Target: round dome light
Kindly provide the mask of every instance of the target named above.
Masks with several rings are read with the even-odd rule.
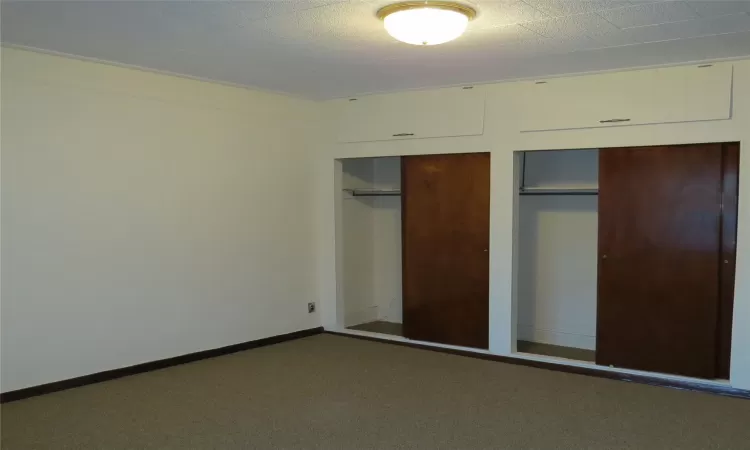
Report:
[[[438,45],[456,39],[464,33],[470,20],[476,16],[476,11],[470,7],[451,2],[435,1],[424,1],[420,2],[404,2],[386,6],[378,11],[377,16],[384,21],[385,30],[397,40],[414,45]]]

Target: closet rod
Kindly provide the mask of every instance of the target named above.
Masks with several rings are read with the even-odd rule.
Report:
[[[519,195],[598,195],[598,189],[590,188],[571,188],[567,189],[553,188],[525,188],[520,190],[519,191]]]
[[[389,189],[342,189],[354,197],[384,196],[400,196],[402,191],[394,189],[387,190]]]

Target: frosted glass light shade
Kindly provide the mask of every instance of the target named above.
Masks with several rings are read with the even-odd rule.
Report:
[[[470,20],[475,12],[467,7],[456,4],[448,4],[441,2],[440,4],[420,3],[398,4],[387,7],[380,11],[378,15],[383,18],[386,31],[397,40],[414,45],[437,45],[456,39],[464,33]]]

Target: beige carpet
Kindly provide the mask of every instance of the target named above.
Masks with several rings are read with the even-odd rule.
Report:
[[[43,449],[363,449],[640,449],[750,449],[750,401],[554,372],[329,335],[313,337],[2,405],[2,448],[10,450]]]

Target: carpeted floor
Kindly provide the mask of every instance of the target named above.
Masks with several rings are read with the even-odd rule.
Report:
[[[44,449],[327,449],[357,450],[376,449],[585,449],[606,450],[629,449],[725,449],[740,450],[750,448],[750,401],[641,385],[499,363],[330,335],[317,336],[2,405],[2,448],[9,450]]]

